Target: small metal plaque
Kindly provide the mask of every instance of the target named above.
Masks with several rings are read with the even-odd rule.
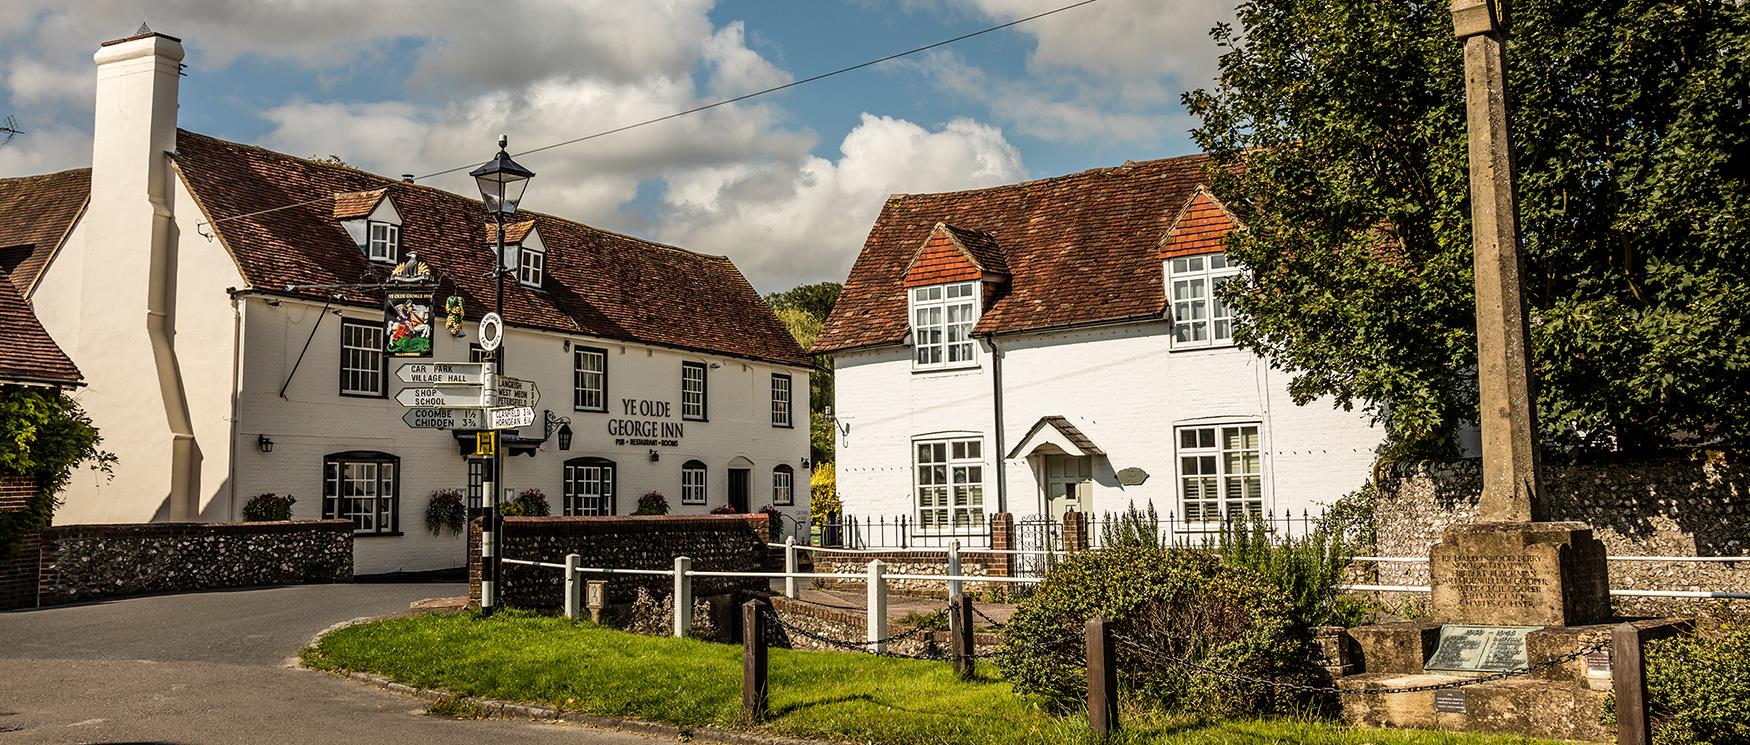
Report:
[[[1587,678],[1600,678],[1607,679],[1612,677],[1611,653],[1607,650],[1599,650],[1589,653],[1585,656],[1586,674]]]
[[[1125,486],[1134,486],[1141,485],[1149,478],[1149,474],[1141,468],[1133,467],[1129,467],[1119,470],[1115,475],[1120,485]]]
[[[1465,691],[1461,689],[1448,689],[1434,691],[1434,708],[1437,713],[1448,713],[1467,714],[1467,708]]]
[[[1478,626],[1446,625],[1440,629],[1438,648],[1424,666],[1429,671],[1500,672],[1528,667],[1528,656],[1525,647],[1525,638],[1528,633],[1543,628],[1532,626]]]

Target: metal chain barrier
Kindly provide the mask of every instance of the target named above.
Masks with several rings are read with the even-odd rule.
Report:
[[[998,621],[980,610],[977,603],[970,603],[973,613],[988,623],[993,630],[1000,630],[1006,626],[1006,624]]]
[[[1433,691],[1459,688],[1526,675],[1572,661],[1610,646],[1609,639],[1597,642],[1565,654],[1520,668],[1474,678],[1470,678],[1429,685],[1365,689],[1346,689],[1333,686],[1321,686],[1273,680],[1212,668],[1168,653],[1121,634],[1113,634],[1114,639],[1142,653],[1197,672],[1250,684],[1264,685],[1312,693],[1347,695],[1382,695]]]
[[[852,641],[839,639],[787,622],[774,609],[768,608],[765,611],[770,619],[787,631],[827,645],[853,651],[869,653],[885,657],[939,661],[948,659],[947,655],[942,653],[918,655],[909,655],[885,650],[877,652],[868,648],[875,644],[884,644],[927,633],[932,630],[925,625],[939,616],[946,616],[948,610],[944,609],[926,618],[917,625],[907,629],[873,641],[866,640]]]

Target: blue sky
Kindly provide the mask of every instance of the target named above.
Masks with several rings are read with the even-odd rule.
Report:
[[[510,133],[514,150],[565,139],[826,71],[1068,4],[1069,0],[706,0],[466,3],[387,0],[369,6],[320,0],[267,4],[190,0],[163,2],[23,0],[0,21],[0,112],[16,115],[26,133],[0,150],[0,177],[89,165],[92,53],[100,40],[127,35],[142,21],[184,39],[188,54],[178,122],[184,128],[299,155],[337,155],[355,165],[388,175],[430,172],[487,157],[497,132]],[[1217,53],[1207,29],[1232,15],[1231,4],[1204,0],[1101,0],[1090,5],[926,53],[677,121],[527,157],[523,162],[540,174],[530,190],[529,206],[595,225],[733,258],[762,292],[823,279],[842,279],[886,194],[974,188],[1192,151],[1178,93],[1211,77]],[[432,183],[467,190],[465,179],[450,177]]]

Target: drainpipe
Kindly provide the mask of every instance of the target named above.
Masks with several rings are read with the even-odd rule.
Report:
[[[227,471],[228,499],[227,520],[236,521],[240,518],[237,512],[237,460],[238,452],[241,362],[242,356],[241,349],[242,341],[241,326],[243,302],[233,291],[230,299],[233,310],[233,354],[231,376],[231,389],[229,403],[229,429]]]
[[[1007,512],[1006,441],[1004,423],[1004,405],[1002,375],[1002,354],[998,346],[995,334],[986,336],[991,349],[992,365],[994,437],[996,458],[997,496],[997,512]]]
[[[170,492],[168,496],[171,520],[191,521],[199,519],[197,459],[197,449],[186,395],[173,342],[174,320],[172,313],[174,279],[171,272],[173,213],[164,193],[168,191],[169,183],[148,191],[147,198],[153,209],[146,318],[146,326],[172,441]],[[162,178],[174,179],[170,169],[164,169]],[[155,157],[169,157],[161,153]]]

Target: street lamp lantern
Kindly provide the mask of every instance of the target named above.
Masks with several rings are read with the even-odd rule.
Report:
[[[535,174],[511,159],[506,149],[508,142],[507,136],[501,135],[498,141],[500,149],[493,159],[469,173],[475,179],[488,213],[502,217],[516,212],[528,182]]]

